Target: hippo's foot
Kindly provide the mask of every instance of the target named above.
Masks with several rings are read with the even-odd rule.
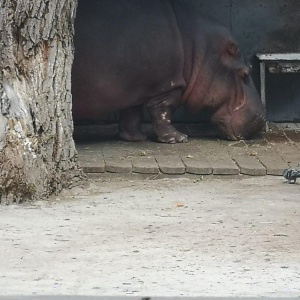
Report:
[[[156,131],[157,137],[159,142],[172,144],[177,143],[184,143],[188,142],[188,136],[178,131],[171,125],[165,125],[163,126],[158,127],[160,128],[155,128],[155,133]]]
[[[140,129],[141,125],[141,121],[143,117],[143,105],[139,105],[141,106],[135,106],[127,108],[121,111],[120,110],[119,127],[119,137],[123,140],[133,142],[144,141],[148,137],[142,133]]]
[[[147,136],[144,134],[138,131],[134,132],[122,131],[120,131],[118,135],[120,139],[127,141],[133,142],[144,141],[147,139]]]

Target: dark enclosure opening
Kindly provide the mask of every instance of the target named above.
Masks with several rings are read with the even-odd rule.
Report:
[[[266,92],[267,106],[267,118],[269,121],[280,122],[300,122],[300,74],[289,74],[279,75],[267,74],[266,81],[267,79],[268,88]]]
[[[250,61],[253,67],[252,76],[258,91],[260,90],[259,71],[259,62],[255,55],[257,53],[276,53],[300,52],[300,0],[213,0],[209,1],[205,0],[180,0],[193,5],[195,10],[203,14],[211,15],[232,30],[233,34],[239,43],[242,51],[245,55],[246,59]],[[266,78],[267,120],[281,122],[294,122],[300,120],[300,74],[270,75],[267,70]],[[88,34],[93,39],[97,39],[97,32],[93,26],[97,21],[99,5],[94,4],[102,0],[79,0],[76,23],[75,22],[75,58],[74,65],[84,62],[86,58],[80,55],[80,51],[76,51],[81,42],[82,36]],[[96,120],[92,118],[86,118],[82,119],[74,118],[75,128],[76,134],[76,125],[84,123],[113,123],[117,121],[118,117],[118,112],[111,112]],[[190,123],[203,121],[205,119],[204,114],[196,116],[188,115],[182,108],[175,113],[173,120],[176,123]],[[90,19],[81,18],[81,11],[89,9]],[[80,85],[82,82],[73,80],[72,85]],[[77,101],[76,96],[73,96],[73,103]],[[84,32],[89,28],[90,32]],[[91,47],[88,44],[84,47]],[[114,41],[117,47],[117,41]]]

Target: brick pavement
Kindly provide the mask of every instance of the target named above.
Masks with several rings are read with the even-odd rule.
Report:
[[[146,124],[144,130],[150,135],[150,139],[144,142],[132,143],[120,141],[116,138],[117,125],[79,126],[75,128],[75,138],[81,166],[86,173],[100,176],[104,174],[133,174],[177,176],[183,176],[188,174],[199,175],[237,175],[241,174],[253,176],[263,176],[268,175],[281,176],[284,169],[297,166],[300,162],[300,124],[270,124],[270,131],[248,141],[226,141],[218,138],[217,133],[200,125],[190,124],[192,125],[178,125],[177,128],[189,135],[189,142],[182,144],[164,144],[158,143],[151,139],[151,128]]]

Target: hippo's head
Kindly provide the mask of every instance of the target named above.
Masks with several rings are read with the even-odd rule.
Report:
[[[220,130],[225,137],[232,140],[247,139],[262,129],[265,121],[263,109],[261,100],[250,76],[250,66],[247,65],[236,44],[231,37],[218,44],[216,43],[210,47],[209,58],[205,59],[197,78],[196,83],[198,86],[198,92],[196,87],[193,93],[199,96],[203,97],[201,106],[207,108],[212,114],[211,120]],[[195,97],[191,97],[193,110],[197,111]]]
[[[219,98],[219,106],[212,112],[212,121],[228,139],[236,140],[239,139],[246,139],[261,130],[264,125],[265,121],[262,104],[261,100],[250,76],[250,67],[246,64],[235,43],[230,42],[227,47],[227,53],[224,54],[220,61],[220,65],[216,72],[212,83],[210,95]]]

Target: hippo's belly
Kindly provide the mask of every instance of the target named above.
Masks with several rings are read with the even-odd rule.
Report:
[[[182,43],[177,24],[171,5],[166,1],[155,1],[143,0],[133,1],[89,0],[83,1],[78,10],[76,25],[75,46],[75,57],[72,74],[73,114],[74,120],[96,120],[106,113],[141,104],[151,97],[167,92],[171,89],[182,88],[185,84],[182,76],[184,59]]]

